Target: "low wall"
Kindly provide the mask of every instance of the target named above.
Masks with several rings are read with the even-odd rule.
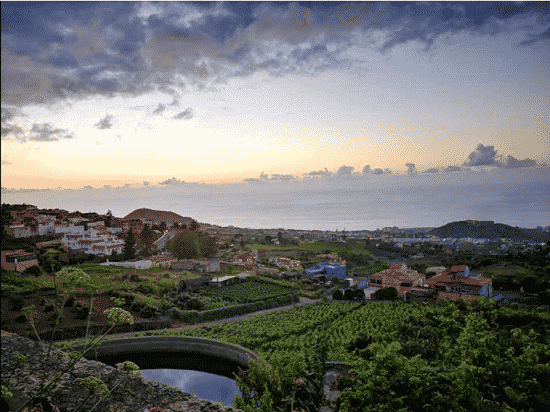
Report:
[[[239,345],[208,339],[192,337],[158,336],[152,336],[104,341],[96,348],[87,353],[87,358],[99,361],[113,366],[117,363],[127,360],[135,362],[142,369],[189,369],[217,374],[231,378],[238,372],[239,368],[245,370],[249,368],[249,360],[255,360],[259,359],[256,353]],[[67,350],[84,350],[84,345],[74,345]]]

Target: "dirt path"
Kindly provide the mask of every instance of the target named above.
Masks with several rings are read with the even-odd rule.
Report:
[[[203,326],[221,324],[227,322],[233,322],[251,318],[257,316],[272,312],[288,310],[294,307],[302,306],[318,302],[321,300],[314,300],[302,297],[301,296],[296,304],[263,310],[258,311],[247,314],[229,318],[226,318],[214,321],[194,324],[187,324],[178,322],[174,322],[171,328],[157,330],[183,330],[199,328]],[[141,331],[136,332],[129,332],[125,333],[109,334],[107,338],[118,338],[122,339],[131,337],[145,332]],[[79,338],[73,339],[66,340],[67,342],[80,340],[83,338]]]

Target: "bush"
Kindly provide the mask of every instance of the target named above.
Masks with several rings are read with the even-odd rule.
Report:
[[[397,300],[399,297],[397,291],[394,287],[390,287],[388,288],[383,288],[376,291],[372,296],[372,300]]]
[[[15,295],[10,298],[10,307],[15,311],[19,311],[23,309],[24,305],[24,298],[19,295]]]
[[[344,299],[344,296],[341,290],[335,290],[332,295],[332,299],[340,301]]]
[[[43,272],[41,268],[40,267],[35,265],[36,266],[32,266],[24,270],[23,273],[25,275],[31,275],[37,277],[41,276]]]

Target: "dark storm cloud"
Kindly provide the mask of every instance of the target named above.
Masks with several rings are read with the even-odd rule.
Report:
[[[113,121],[113,116],[108,114],[93,126],[96,128],[102,130],[111,129],[113,126],[112,119]]]
[[[42,124],[34,124],[31,129],[31,134],[28,136],[28,140],[34,141],[45,142],[50,142],[57,141],[61,139],[71,139],[75,137],[65,129],[58,128],[54,128],[50,123],[44,123]]]
[[[33,103],[51,104],[60,99],[123,95],[134,96],[155,90],[174,95],[174,90],[189,85],[205,90],[205,82],[223,83],[233,76],[248,76],[260,70],[279,76],[289,73],[312,73],[347,64],[341,53],[354,44],[354,33],[368,34],[375,30],[382,30],[384,41],[376,46],[382,53],[410,41],[419,41],[429,49],[440,36],[466,31],[486,35],[495,35],[511,28],[513,19],[535,17],[535,22],[523,26],[528,38],[519,45],[527,46],[548,38],[549,12],[547,3],[411,3],[407,2],[379,3],[190,3],[184,2],[154,3],[122,2],[31,3],[3,2],[2,6],[2,102],[20,106]]]
[[[50,123],[34,124],[29,132],[25,132],[24,129],[17,125],[3,123],[1,131],[2,140],[14,139],[22,143],[29,141],[44,142],[55,142],[61,139],[73,139],[75,136],[66,129],[58,128],[53,127]]]
[[[173,118],[177,120],[188,120],[192,118],[194,114],[192,108],[187,108],[187,109],[174,116]]]

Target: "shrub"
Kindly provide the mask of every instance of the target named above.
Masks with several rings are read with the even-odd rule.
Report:
[[[24,298],[19,295],[15,295],[10,298],[10,305],[13,311],[20,311],[24,306]]]
[[[41,268],[40,267],[35,265],[36,266],[32,266],[24,270],[23,273],[25,275],[31,275],[37,277],[41,276],[43,272]]]
[[[332,297],[333,300],[337,300],[339,301],[343,300],[344,296],[341,290],[338,289],[333,292]]]
[[[376,291],[372,296],[372,300],[397,300],[399,296],[398,295],[397,291],[394,287],[391,287],[387,288],[383,288]]]

